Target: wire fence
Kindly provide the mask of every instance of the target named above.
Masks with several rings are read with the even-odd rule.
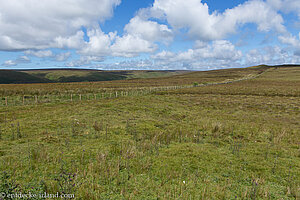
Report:
[[[110,88],[111,89],[98,93],[86,93],[82,94],[72,93],[64,93],[53,95],[55,94],[43,95],[34,95],[12,96],[0,97],[0,106],[21,106],[38,104],[45,103],[51,103],[72,102],[76,102],[94,100],[109,99],[121,97],[132,96],[141,96],[153,93],[160,91],[165,91],[197,87],[209,86],[213,85],[228,84],[240,81],[253,79],[263,74],[264,73],[258,74],[250,74],[242,78],[222,81],[223,82],[209,83],[205,83],[201,84],[195,83],[192,85],[168,86],[152,87],[128,88],[127,89],[123,88],[122,90],[118,89],[114,89]]]
[[[146,88],[146,87],[136,89],[120,90],[112,90],[106,91],[99,93],[87,93],[81,94],[71,93],[64,93],[56,95],[51,94],[47,95],[32,95],[14,96],[0,97],[0,106],[21,106],[38,104],[45,103],[49,103],[72,102],[76,102],[93,100],[110,99],[121,97],[134,96],[141,96],[145,95],[159,91],[163,91],[194,87],[190,85],[186,85],[184,86],[150,87]]]

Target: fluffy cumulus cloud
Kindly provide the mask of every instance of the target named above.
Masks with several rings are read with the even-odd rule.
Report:
[[[249,51],[246,55],[246,63],[249,65],[255,65],[262,64],[275,65],[279,63],[286,63],[295,64],[300,62],[300,57],[291,55],[291,52],[288,51],[278,46],[273,47],[269,46],[266,47],[258,49],[253,49]]]
[[[53,42],[49,45],[52,47],[60,48],[65,49],[63,48],[75,49],[79,49],[83,47],[84,45],[84,39],[83,41],[84,36],[84,32],[83,31],[79,31],[75,33],[75,34],[67,36],[59,36],[55,37]]]
[[[194,49],[188,49],[187,51],[175,53],[164,51],[150,57],[155,60],[157,64],[165,66],[178,66],[178,68],[191,69],[200,69],[204,67],[206,70],[208,66],[228,66],[232,65],[239,64],[239,61],[243,56],[241,51],[237,50],[234,45],[230,42],[226,40],[218,40],[211,43],[212,44],[203,45],[205,44],[199,45],[200,42],[196,45]]]
[[[122,37],[117,37],[115,42],[112,46],[111,48],[113,53],[111,54],[115,56],[128,57],[134,57],[138,55],[142,52],[145,53],[150,53],[154,52],[157,48],[157,46],[153,43],[147,40],[145,40],[137,36],[128,34]]]
[[[110,47],[111,49],[111,44],[114,39],[116,35],[116,33],[112,33],[106,34],[99,28],[95,28],[97,29],[91,29],[87,31],[87,34],[89,38],[89,41],[85,43],[84,47],[78,52],[83,55],[98,56],[102,57],[103,56],[109,55],[111,52]]]
[[[2,65],[8,67],[17,66],[15,65],[29,63],[32,61],[26,56],[20,56],[20,57],[14,60],[9,60],[5,61]]]
[[[133,18],[130,21],[124,28],[124,36],[118,36],[116,32],[111,32],[107,34],[103,33],[100,28],[96,29],[89,30],[87,33],[89,40],[79,52],[83,55],[98,56],[106,56],[129,57],[133,57],[137,56],[141,53],[150,53],[154,52],[157,48],[156,42],[169,42],[173,39],[173,34],[171,30],[165,25],[158,24],[157,22],[142,19],[141,17],[137,15]]]
[[[278,37],[279,41],[282,43],[292,47],[295,51],[296,55],[300,50],[300,32],[299,34],[299,38],[297,38],[297,37],[290,34],[286,35],[282,35]]]
[[[25,53],[24,54],[28,56],[32,56],[40,58],[50,58],[56,61],[66,61],[71,55],[71,53],[70,52],[60,53],[55,54],[50,50],[27,50],[23,52]]]
[[[98,22],[106,19],[112,16],[113,8],[120,4],[120,0],[53,0],[49,1],[41,0],[31,0],[27,1],[19,0],[0,0],[0,50],[12,50],[35,49],[42,49],[52,47],[63,48],[61,47],[71,48],[78,47],[80,43],[78,40],[82,39],[83,33],[79,31],[82,27],[92,27],[97,26]]]
[[[152,21],[143,19],[141,16],[138,15],[136,16],[130,20],[129,24],[126,25],[124,29],[129,35],[132,35],[148,41],[164,41],[168,42],[172,41],[173,37],[172,29],[171,31],[168,27],[168,26],[162,24],[158,24],[157,22]]]
[[[267,4],[271,6],[274,10],[282,12],[286,14],[294,13],[294,14],[298,15],[298,19],[300,20],[300,4],[299,0],[267,0]],[[282,44],[286,45],[291,49],[293,50],[295,56],[300,56],[300,31],[299,34],[298,32],[299,36],[292,35],[291,33],[287,32],[278,36],[278,41]],[[300,22],[296,22],[297,25],[297,23],[299,24]]]
[[[286,31],[283,25],[283,18],[270,6],[263,1],[255,0],[249,1],[234,8],[228,9],[223,13],[214,12],[210,14],[208,5],[198,0],[188,0],[184,1],[180,0],[156,0],[151,8],[153,13],[157,16],[157,13],[162,13],[160,18],[165,18],[172,27],[176,29],[187,28],[190,37],[202,40],[212,40],[223,39],[230,34],[235,33],[238,26],[248,23],[253,23],[257,25],[259,31],[267,31],[274,30],[281,33]]]
[[[129,61],[114,63],[118,68],[122,67],[127,68],[131,64],[141,68],[148,68],[207,69],[207,66],[228,67],[266,63],[296,62],[300,55],[300,37],[292,35],[286,28],[283,16],[290,13],[300,17],[300,5],[299,0],[249,0],[239,5],[221,12],[210,10],[209,5],[200,0],[154,0],[153,4],[147,8],[142,8],[123,26],[123,35],[115,31],[105,33],[101,23],[113,16],[113,9],[120,4],[122,0],[0,0],[0,51],[23,51],[25,55],[14,60],[7,60],[1,65],[6,66],[14,66],[22,63],[31,62],[30,58],[34,57],[53,61],[64,62],[66,66],[74,67],[79,66],[99,66],[108,57],[123,57]],[[259,48],[242,52],[236,47],[247,46],[247,38],[255,37],[257,31],[266,35],[278,38],[278,46]],[[246,35],[251,35],[241,27],[249,23],[255,25],[256,30],[252,29],[253,35],[242,37],[237,43],[226,39],[241,32]],[[137,57],[144,53],[148,55],[150,59],[127,59]],[[175,49],[187,40],[190,46],[184,45],[174,52],[169,49]],[[69,60],[71,56],[70,50],[76,54],[79,59]],[[54,53],[58,49],[63,53]],[[115,68],[111,65],[106,65],[110,68]]]
[[[277,10],[281,10],[283,12],[288,13],[293,12],[297,14],[300,19],[300,4],[299,0],[267,0],[267,3],[275,9]]]

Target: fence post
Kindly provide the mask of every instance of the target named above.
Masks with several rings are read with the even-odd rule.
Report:
[[[22,100],[24,106],[25,104],[25,97],[23,95],[23,99]]]
[[[71,93],[71,103],[73,100],[73,95]]]
[[[5,103],[7,107],[8,105],[8,99],[7,98],[9,97],[5,97]]]
[[[80,102],[82,99],[82,97],[80,93],[79,98],[80,96]]]
[[[116,92],[116,99],[118,94],[116,90]]]
[[[37,104],[38,103],[37,94],[35,97],[35,103]]]

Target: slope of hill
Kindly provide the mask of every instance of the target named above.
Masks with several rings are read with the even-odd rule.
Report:
[[[12,70],[0,70],[0,84],[26,83],[55,83],[78,82],[91,82],[104,81],[123,80],[128,79],[147,78],[162,77],[166,77],[183,73],[186,71],[169,70],[169,71],[129,70],[119,71],[106,71],[83,69],[40,69],[38,70],[24,70],[20,71]]]
[[[84,69],[50,69],[28,70],[0,70],[0,84],[5,84],[38,83],[56,83],[79,82],[90,82],[113,81],[118,81],[131,80],[125,84],[143,85],[147,85],[151,83],[151,85],[163,85],[167,82],[172,85],[185,84],[190,84],[194,82],[209,82],[217,77],[221,79],[231,79],[236,76],[241,77],[250,72],[254,72],[263,71],[269,68],[281,68],[290,69],[300,67],[300,65],[287,65],[270,66],[262,65],[245,68],[222,69],[218,70],[193,72],[189,71],[171,70],[160,71],[150,70],[125,70],[107,71]]]
[[[42,78],[43,77],[38,77],[22,72],[11,70],[0,70],[0,84],[9,84],[16,83],[14,84],[25,83],[46,83],[51,82],[50,80]]]
[[[34,70],[22,71],[33,76],[49,80],[53,82],[89,82],[104,81],[119,80],[123,80],[127,78],[126,75],[128,73],[124,72],[120,73],[116,72],[105,71],[91,70],[77,69],[79,70],[71,69],[49,69],[45,70]]]

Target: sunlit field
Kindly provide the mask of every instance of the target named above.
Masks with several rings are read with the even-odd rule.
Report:
[[[250,68],[221,70],[202,72],[191,72],[165,77],[96,82],[73,83],[17,84],[0,85],[0,191],[5,193],[42,194],[73,194],[76,199],[258,199],[300,199],[300,67],[275,67],[259,66]]]

